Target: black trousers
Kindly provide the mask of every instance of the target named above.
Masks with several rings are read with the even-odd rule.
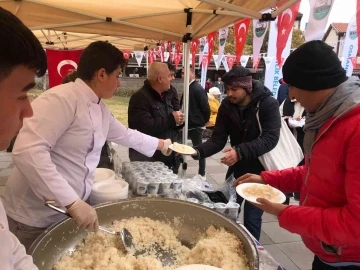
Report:
[[[200,128],[196,128],[188,131],[188,137],[191,139],[193,146],[197,146],[201,144],[202,144],[202,138],[204,130]],[[199,169],[198,173],[203,176],[205,176],[206,159],[200,159],[199,162]]]
[[[316,256],[315,255],[314,260],[312,266],[312,270],[360,270],[360,266],[345,266],[339,267],[331,266],[323,262]]]

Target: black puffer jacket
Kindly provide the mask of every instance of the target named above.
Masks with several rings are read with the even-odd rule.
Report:
[[[204,127],[209,120],[210,116],[210,109],[207,94],[203,87],[197,82],[193,81],[189,87],[189,103],[188,128],[191,129],[200,127]],[[183,103],[183,96],[182,94],[181,103],[181,107]]]
[[[199,151],[201,158],[209,157],[216,153],[220,152],[225,146],[227,142],[228,136],[230,136],[231,144],[236,150],[241,158],[236,164],[229,168],[228,174],[233,173],[236,178],[246,173],[250,173],[259,174],[264,169],[258,159],[258,157],[268,152],[274,148],[279,140],[281,124],[281,120],[277,100],[272,97],[270,92],[261,82],[253,80],[253,90],[251,103],[246,107],[241,109],[238,105],[230,103],[229,99],[225,98],[219,109],[216,122],[212,136],[208,141],[195,148]],[[260,100],[259,111],[259,115],[260,121],[263,131],[261,135],[258,123],[256,118],[257,104]]]
[[[162,96],[151,87],[150,83],[146,80],[143,87],[134,93],[130,98],[128,110],[128,120],[129,128],[134,129],[151,136],[161,139],[170,139],[174,142],[179,140],[179,128],[176,123],[172,113],[173,111],[172,100],[174,97],[172,91],[165,92],[163,96]],[[171,168],[174,164],[174,155],[164,156],[160,151],[156,151],[153,157],[149,158],[136,151],[133,149],[129,149],[129,157],[131,161],[162,161]]]

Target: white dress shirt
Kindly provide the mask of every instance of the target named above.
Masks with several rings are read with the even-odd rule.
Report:
[[[33,264],[33,260],[31,256],[27,255],[24,247],[13,234],[9,231],[7,217],[1,201],[0,202],[0,267],[1,270],[37,270],[38,268]]]
[[[15,167],[7,182],[4,198],[4,203],[7,214],[15,220],[30,226],[41,228],[45,228],[58,221],[64,216],[45,206],[44,201],[49,200],[54,200],[56,205],[64,207],[79,199],[87,200],[92,189],[94,173],[99,161],[102,148],[106,140],[134,149],[149,157],[153,155],[158,145],[158,139],[127,128],[114,118],[105,104],[101,102],[92,89],[79,78],[74,82],[55,87],[45,92],[32,103],[34,116],[24,121],[24,125],[17,138],[13,151],[13,159]]]

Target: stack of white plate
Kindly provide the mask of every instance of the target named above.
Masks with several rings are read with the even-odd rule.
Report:
[[[114,180],[102,180],[104,181],[99,181],[94,183],[92,191],[90,195],[90,204],[92,205],[96,205],[101,203],[114,201],[128,198],[128,191],[129,187],[128,183],[124,181]]]

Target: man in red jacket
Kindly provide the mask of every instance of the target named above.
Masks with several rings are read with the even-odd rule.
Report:
[[[248,174],[238,178],[234,185],[249,182],[268,184],[287,193],[301,191],[300,206],[287,206],[270,202],[262,198],[258,198],[258,207],[269,213],[277,216],[281,227],[291,232],[301,235],[305,244],[315,255],[312,270],[344,269],[348,270],[360,269],[360,115],[360,80],[356,77],[347,78],[339,60],[332,48],[322,41],[311,41],[301,46],[290,55],[286,61],[283,68],[284,79],[289,85],[289,97],[300,102],[308,113],[307,120],[305,126],[304,151],[306,155],[304,166],[278,171],[267,171],[257,175]]]

